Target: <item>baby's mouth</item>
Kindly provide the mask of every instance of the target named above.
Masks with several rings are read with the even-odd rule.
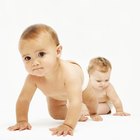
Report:
[[[42,67],[38,68],[34,68],[33,71],[43,70],[42,69],[44,68]]]

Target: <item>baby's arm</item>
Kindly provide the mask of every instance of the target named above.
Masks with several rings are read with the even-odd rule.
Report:
[[[121,101],[115,90],[111,84],[110,85],[107,90],[107,95],[113,104],[116,110],[116,114],[115,112],[114,115],[125,116],[131,115],[130,114],[123,111],[123,106]]]
[[[8,128],[8,129],[12,131],[19,130],[31,129],[31,125],[28,122],[28,113],[29,105],[34,93],[35,93],[36,87],[34,83],[33,82],[32,76],[28,76],[26,79],[26,80],[20,94],[16,104],[16,114],[17,124],[15,124],[15,125]]]
[[[77,78],[77,76],[73,76],[75,77],[69,77],[67,80],[65,85],[66,91],[68,98],[68,107],[65,119],[63,124],[55,128],[51,128],[50,130],[51,130],[53,135],[65,135],[63,136],[68,135],[73,135],[73,131],[79,119],[81,111],[82,103],[82,82],[81,78]]]

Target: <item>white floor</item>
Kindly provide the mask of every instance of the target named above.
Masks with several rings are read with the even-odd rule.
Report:
[[[67,137],[59,136],[61,137],[56,136],[52,136],[50,131],[48,129],[56,126],[62,123],[62,121],[57,120],[53,120],[50,116],[40,117],[38,117],[46,114],[45,112],[44,114],[40,112],[38,113],[34,114],[35,116],[30,119],[30,122],[32,126],[32,130],[18,131],[12,132],[7,130],[7,127],[15,123],[13,118],[6,120],[6,118],[11,118],[7,116],[8,117],[2,118],[0,128],[0,140],[38,140],[36,139],[45,140],[62,139],[62,138],[67,140],[71,139],[72,140],[81,140],[91,139],[95,140],[96,139],[101,140],[105,139],[106,140],[122,140],[126,139],[131,140],[140,140],[140,136],[139,132],[140,128],[140,124],[139,120],[140,116],[133,113],[131,116],[125,117],[120,117],[116,116],[108,115],[103,116],[103,121],[101,122],[95,122],[90,119],[90,118],[85,122],[78,122],[78,123],[73,136],[65,136]]]
[[[76,128],[73,136],[67,136],[63,138],[66,139],[75,139],[73,140],[83,139],[83,140],[88,138],[93,139],[104,140],[102,139],[109,140],[113,140],[111,139],[118,140],[128,139],[131,140],[138,140],[140,139],[140,135],[138,131],[140,130],[140,127],[138,123],[138,117],[134,116],[123,118],[125,117],[120,117],[104,116],[104,121],[102,122],[94,122],[90,120],[89,120],[86,122],[79,122]],[[27,130],[19,132],[20,131],[12,132],[11,132],[6,129],[9,124],[10,126],[10,122],[8,123],[3,123],[1,126],[0,135],[0,139],[3,140],[29,140],[42,139],[40,140],[52,139],[50,140],[56,139],[57,136],[52,136],[49,130],[49,128],[59,125],[61,121],[56,121],[48,119],[43,119],[41,120],[37,120],[32,122],[32,130]],[[59,136],[58,139],[63,137],[64,136]]]

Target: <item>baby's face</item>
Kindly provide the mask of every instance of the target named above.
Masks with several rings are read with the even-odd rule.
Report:
[[[49,73],[53,72],[55,68],[57,65],[57,61],[60,56],[61,51],[61,47],[55,45],[55,43],[51,41],[43,34],[36,39],[21,40],[19,46],[19,50],[21,55],[23,59],[24,64],[26,69],[29,74],[37,76],[44,76],[49,75]]]
[[[102,90],[108,87],[110,78],[111,70],[108,70],[110,71],[103,73],[105,72],[102,72],[95,70],[90,76],[91,83],[93,87],[94,88],[98,90]]]

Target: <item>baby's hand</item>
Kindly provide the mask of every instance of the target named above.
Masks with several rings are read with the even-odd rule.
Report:
[[[94,114],[96,115],[90,115],[91,118],[95,121],[102,121],[103,119],[100,115]]]
[[[56,135],[59,136],[63,135],[64,136],[69,135],[73,135],[73,128],[70,126],[66,124],[63,124],[55,128],[50,128],[50,131],[52,131],[52,135]]]
[[[10,131],[14,131],[19,130],[20,131],[24,130],[28,129],[26,130],[31,130],[31,126],[28,122],[22,121],[23,122],[19,122],[15,125],[11,126],[8,128]]]
[[[124,112],[117,112],[112,115],[116,116],[129,116],[131,114]]]

